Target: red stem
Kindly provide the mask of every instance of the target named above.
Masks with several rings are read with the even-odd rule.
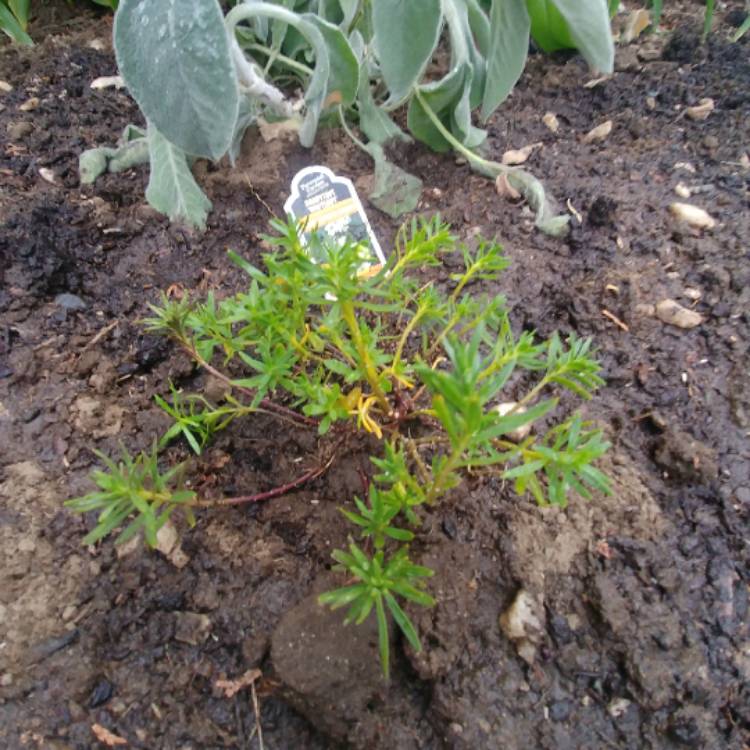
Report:
[[[307,482],[316,478],[326,471],[329,464],[322,467],[318,467],[307,472],[293,481],[264,492],[250,495],[225,498],[213,501],[206,500],[195,503],[196,507],[222,507],[239,505],[247,503],[259,502],[267,500],[283,495]]]

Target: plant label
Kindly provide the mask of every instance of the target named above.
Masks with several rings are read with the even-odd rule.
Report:
[[[335,175],[329,168],[321,166],[309,166],[298,172],[293,179],[290,196],[283,207],[298,223],[303,244],[309,249],[312,259],[316,262],[324,262],[324,258],[315,256],[320,254],[320,243],[314,242],[313,238],[324,236],[342,244],[347,241],[355,241],[360,245],[362,262],[359,276],[370,276],[376,274],[385,263],[385,257],[371,227],[355,188],[351,180]]]

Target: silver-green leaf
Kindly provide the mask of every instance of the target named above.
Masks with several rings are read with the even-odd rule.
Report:
[[[493,0],[490,17],[490,26],[491,30],[486,79],[480,117],[485,121],[510,93],[520,77],[525,65],[528,52],[531,21],[524,0]]]
[[[403,102],[424,73],[438,42],[442,25],[441,0],[376,0],[372,5],[375,36],[374,42],[383,77],[390,91],[389,106],[394,106]]]
[[[146,197],[150,205],[158,211],[165,214],[172,220],[182,220],[197,228],[204,229],[211,203],[196,182],[190,170],[185,153],[164,137],[153,125],[149,123],[148,140],[151,168],[149,183],[146,192]]]
[[[592,68],[604,73],[612,73],[614,63],[614,45],[611,29],[607,0],[551,0],[565,19],[577,48]]]
[[[238,84],[220,6],[216,0],[121,0],[115,17],[114,40],[118,65],[128,88],[146,117],[170,141],[187,154],[217,159],[227,152],[232,140],[239,104]]]

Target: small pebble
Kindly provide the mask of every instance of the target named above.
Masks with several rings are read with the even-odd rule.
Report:
[[[77,612],[77,607],[74,605],[69,605],[65,607],[62,613],[62,620],[66,622],[72,620],[75,616]]]
[[[38,108],[40,101],[37,97],[32,97],[28,99],[23,103],[19,106],[19,110],[25,112],[29,112],[34,110]]]
[[[83,310],[88,306],[86,304],[81,298],[76,295],[68,293],[61,293],[55,299],[55,304],[68,311]]]
[[[8,136],[10,140],[15,141],[21,140],[31,133],[35,129],[31,122],[21,121],[19,122],[14,122],[8,123],[7,128]]]
[[[559,121],[556,115],[552,112],[548,112],[543,116],[542,120],[545,126],[553,133],[557,133],[559,129]]]
[[[101,678],[95,685],[89,698],[89,708],[96,708],[106,703],[112,697],[114,690],[113,685],[105,678]]]
[[[623,715],[627,711],[632,702],[624,698],[616,698],[610,702],[607,708],[608,712],[613,718],[617,718]]]
[[[706,135],[703,140],[703,145],[708,149],[714,149],[718,148],[719,144],[719,140],[716,136],[712,135]]]
[[[685,110],[688,117],[693,120],[698,121],[706,120],[715,108],[714,100],[710,98],[702,98],[696,106],[689,107]]]
[[[13,86],[7,82],[3,80],[0,80],[0,92],[6,93],[10,93],[13,89]]]
[[[552,703],[549,707],[549,716],[552,721],[559,722],[567,720],[569,718],[572,711],[572,703],[566,699]]]
[[[657,304],[655,307],[656,316],[663,322],[680,328],[687,329],[693,328],[699,325],[704,321],[703,316],[693,310],[685,308],[673,300],[665,299]]]
[[[704,209],[690,204],[676,202],[668,206],[671,212],[676,218],[681,220],[693,227],[704,229],[711,229],[715,227],[716,221]]]

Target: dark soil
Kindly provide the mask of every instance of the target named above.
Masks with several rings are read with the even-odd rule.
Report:
[[[497,481],[469,481],[429,516],[412,551],[438,571],[432,584],[440,602],[434,610],[413,612],[426,648],[417,656],[396,640],[393,683],[382,684],[371,628],[353,633],[315,603],[315,593],[331,585],[330,551],[345,543],[349,528],[337,509],[362,491],[369,445],[344,445],[330,471],[301,490],[257,506],[202,513],[194,530],[182,529],[183,568],[140,547],[117,551],[109,542],[87,549],[79,543],[89,524],[61,507],[66,498],[87,491],[95,453],[147,449],[167,424],[152,398],[174,382],[194,391],[213,384],[167,342],[144,333],[138,321],[166,289],[227,294],[243,282],[225,255],[230,247],[257,261],[271,211],[280,213],[292,175],[303,165],[322,163],[365,184],[373,165],[338,132],[324,132],[312,152],[289,142],[251,139],[239,169],[199,165],[199,176],[214,204],[207,232],[197,236],[170,225],[144,204],[145,170],[106,176],[91,187],[79,187],[76,158],[85,147],[109,144],[140,113],[124,91],[90,89],[93,78],[117,73],[111,49],[89,46],[110,36],[109,18],[88,16],[84,28],[48,38],[33,51],[0,50],[0,75],[14,90],[0,94],[0,196],[0,747],[97,748],[91,726],[99,723],[137,748],[258,748],[257,723],[267,748],[742,748],[750,743],[750,630],[748,626],[748,517],[750,513],[750,351],[748,347],[750,279],[750,38],[729,45],[723,24],[705,48],[694,43],[700,17],[691,11],[665,19],[677,30],[621,50],[615,76],[592,87],[582,61],[533,58],[521,82],[491,124],[490,153],[542,141],[528,165],[562,204],[568,202],[582,217],[565,242],[536,233],[529,210],[502,200],[489,182],[453,160],[413,145],[397,156],[426,182],[421,213],[441,212],[461,238],[498,235],[513,262],[496,291],[507,296],[515,325],[546,335],[556,330],[594,337],[608,384],[584,411],[604,425],[614,446],[603,467],[613,477],[614,495],[543,510]],[[318,436],[260,416],[228,430],[192,468],[204,491],[213,494],[259,492],[291,480],[319,458]],[[507,639],[498,622],[521,590],[540,624],[525,650]],[[667,210],[682,182],[719,224],[703,233],[676,222]],[[704,321],[688,331],[659,322],[649,307],[668,297],[700,312]],[[258,722],[247,690],[228,700],[214,683],[260,668]],[[615,124],[607,141],[584,146],[581,136],[607,118]],[[372,207],[369,215],[385,247],[398,226]],[[683,109],[711,96],[717,107],[706,121],[692,121]],[[549,110],[561,121],[556,135],[541,122]],[[170,461],[190,457],[183,445],[170,452]],[[31,112],[19,108],[33,96],[40,101]]]

